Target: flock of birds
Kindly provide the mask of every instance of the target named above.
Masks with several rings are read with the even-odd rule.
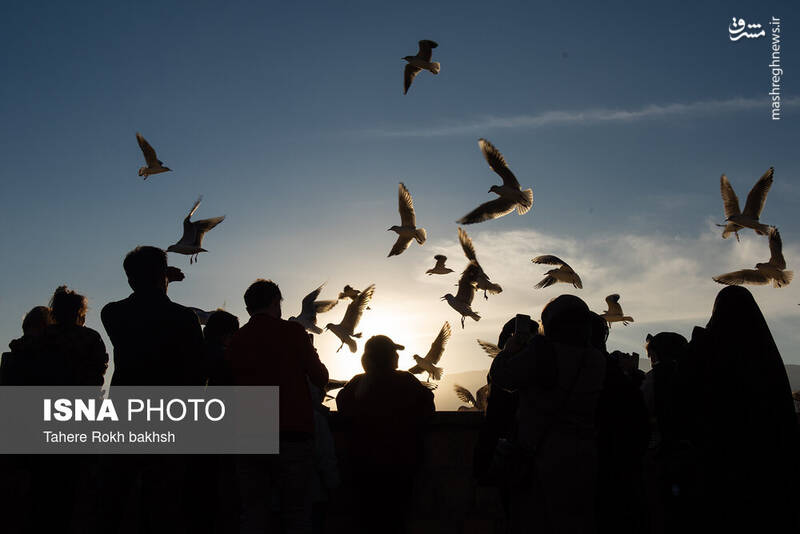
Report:
[[[755,269],[744,269],[712,277],[715,281],[724,284],[765,284],[772,282],[775,287],[785,287],[791,280],[794,273],[786,270],[780,235],[776,227],[765,225],[759,221],[775,172],[771,167],[757,182],[748,195],[744,210],[740,210],[738,198],[726,176],[721,176],[721,191],[726,217],[722,237],[727,238],[734,232],[738,242],[740,229],[751,228],[759,235],[768,235],[771,256],[769,262],[756,264]],[[309,333],[318,335],[330,330],[341,342],[337,352],[346,345],[352,354],[357,351],[358,325],[374,294],[375,284],[359,290],[347,285],[335,300],[318,300],[324,283],[303,298],[300,313],[288,319],[302,325]],[[481,138],[477,143],[491,170],[501,178],[502,185],[493,184],[488,191],[498,197],[481,204],[456,221],[460,225],[476,224],[505,216],[515,211],[520,215],[528,213],[533,207],[534,196],[531,187],[524,190],[500,151],[488,140]],[[502,292],[502,287],[491,279],[478,260],[473,242],[463,228],[459,226],[456,232],[467,262],[459,277],[455,294],[448,293],[440,298],[460,315],[462,330],[468,317],[477,322],[481,317],[473,308],[474,295],[481,290],[485,299]],[[414,241],[423,246],[427,239],[426,229],[417,226],[413,197],[402,181],[397,188],[400,224],[387,229],[398,235],[387,257],[401,255]],[[190,256],[190,264],[196,262],[199,254],[207,251],[202,246],[204,235],[224,220],[225,216],[191,221],[202,200],[200,196],[183,221],[183,235],[177,243],[168,247],[166,251]],[[432,389],[437,387],[429,381],[442,379],[443,368],[438,366],[451,333],[450,323],[445,322],[425,356],[414,355],[415,365],[408,370],[415,374],[427,373],[426,385]],[[583,284],[579,275],[568,263],[554,255],[541,255],[530,260],[536,264],[553,266],[534,287],[540,290],[562,282],[582,290]],[[430,40],[420,40],[418,54],[405,57],[403,94],[407,93],[416,76],[423,70],[438,74],[441,68],[440,62],[432,62],[432,52],[439,44]],[[156,152],[143,136],[137,132],[136,137],[146,163],[137,173],[146,180],[150,176],[170,171],[158,158]],[[616,321],[626,325],[634,320],[622,311],[619,293],[606,296],[607,309],[602,315],[610,325]],[[488,384],[479,389],[474,397],[466,388],[455,385],[457,397],[475,409],[484,409],[488,392]],[[344,316],[338,324],[328,323],[323,330],[317,324],[317,314],[328,312],[342,300],[350,300]],[[447,266],[448,257],[437,253],[434,266],[426,271],[427,275],[447,276],[455,271]],[[498,346],[479,339],[479,344],[492,359],[499,351]],[[330,380],[326,393],[343,385],[346,381]],[[197,309],[198,316],[203,323],[210,313]]]

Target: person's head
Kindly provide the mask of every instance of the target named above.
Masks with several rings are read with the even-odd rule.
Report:
[[[594,312],[590,311],[591,331],[590,345],[599,350],[604,354],[607,354],[607,347],[606,343],[609,335],[609,325],[605,318]]]
[[[645,345],[648,357],[651,361],[652,366],[656,366],[660,363],[665,362],[675,363],[681,360],[688,350],[688,342],[684,336],[673,332],[661,332],[654,336],[650,334],[647,335]]]
[[[244,299],[248,313],[251,316],[258,314],[266,314],[276,318],[281,318],[281,306],[282,296],[279,288],[277,284],[270,280],[258,279],[249,286],[244,295]]]
[[[50,308],[46,306],[36,306],[27,313],[24,318],[22,324],[23,335],[28,336],[34,336],[42,334],[47,326],[52,324],[52,320]]]
[[[504,324],[498,339],[498,347],[502,350],[507,342],[512,336],[515,333],[517,325],[517,317],[515,316]],[[531,319],[528,331],[532,334],[540,334],[541,331],[539,323],[532,319]]]
[[[167,255],[162,249],[150,246],[139,246],[127,254],[124,260],[123,265],[130,286],[134,292],[145,291],[161,291],[166,292],[167,284]]]
[[[364,353],[361,360],[363,369],[366,373],[385,372],[391,371],[397,369],[399,356],[397,350],[403,350],[404,346],[394,343],[388,336],[382,335],[377,335],[370,338],[366,343],[364,349]]]
[[[753,322],[764,322],[763,316],[754,298],[749,290],[740,286],[725,286],[718,294],[715,300],[711,317],[707,325],[708,330],[730,331],[730,333],[739,332],[742,325],[753,326]]]
[[[218,343],[226,347],[234,333],[239,329],[239,322],[237,317],[230,313],[220,309],[212,313],[209,317],[203,330],[205,341]]]
[[[541,315],[543,331],[545,335],[549,340],[569,345],[584,347],[589,345],[592,332],[592,322],[589,309],[585,302],[577,296],[571,295],[562,295],[550,301],[544,308]]]
[[[71,290],[64,285],[58,287],[55,291],[50,302],[50,312],[53,322],[60,325],[77,325],[82,326],[85,322],[88,305],[86,297]]]

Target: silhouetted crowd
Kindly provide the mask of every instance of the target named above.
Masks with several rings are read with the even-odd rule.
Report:
[[[638,356],[607,350],[608,323],[576,296],[563,295],[550,301],[541,312],[541,324],[519,315],[504,325],[488,377],[489,391],[484,420],[473,456],[474,484],[498,488],[510,532],[557,533],[800,532],[800,441],[791,390],[781,357],[758,305],[748,290],[733,285],[720,290],[707,327],[695,327],[690,340],[670,331],[646,336],[646,351],[653,368],[646,374],[638,369]],[[240,327],[237,317],[220,309],[211,315],[202,330],[197,314],[167,297],[168,283],[181,278],[158,247],[137,247],[122,263],[133,294],[103,307],[100,318],[113,346],[114,370],[110,385],[279,385],[280,455],[31,455],[2,457],[1,532],[325,532],[329,498],[343,479],[324,401],[329,376],[303,326],[281,319],[281,293],[274,281],[256,280],[243,295],[250,321]],[[414,486],[425,460],[423,443],[428,422],[435,411],[432,392],[413,375],[398,369],[398,344],[380,334],[366,341],[361,362],[365,372],[350,379],[335,399],[348,434],[349,473],[357,501],[348,531],[369,533],[406,532],[413,513]],[[102,387],[109,358],[99,333],[84,326],[88,300],[64,286],[57,288],[48,307],[36,306],[23,318],[23,337],[12,341],[0,364],[1,385],[78,385]]]

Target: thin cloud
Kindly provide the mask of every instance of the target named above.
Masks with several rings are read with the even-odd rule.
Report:
[[[762,98],[732,98],[734,99],[651,105],[632,110],[599,108],[573,111],[547,111],[533,115],[521,115],[505,117],[485,116],[474,120],[435,125],[429,127],[400,130],[382,129],[369,130],[369,134],[393,137],[428,137],[471,134],[497,129],[531,129],[557,125],[610,123],[620,123],[685,116],[704,116],[733,111],[743,111],[763,108],[769,110],[769,103]],[[781,101],[783,107],[794,107],[800,104],[800,96]]]

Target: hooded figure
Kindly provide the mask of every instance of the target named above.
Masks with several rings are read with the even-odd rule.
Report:
[[[751,293],[741,286],[729,286],[719,291],[707,328],[694,327],[686,364],[682,364],[679,371],[688,394],[684,406],[685,417],[693,423],[687,430],[697,449],[705,484],[703,509],[708,513],[706,519],[715,531],[770,532],[798,532],[798,525],[798,430],[789,383],[783,361],[765,320]]]

